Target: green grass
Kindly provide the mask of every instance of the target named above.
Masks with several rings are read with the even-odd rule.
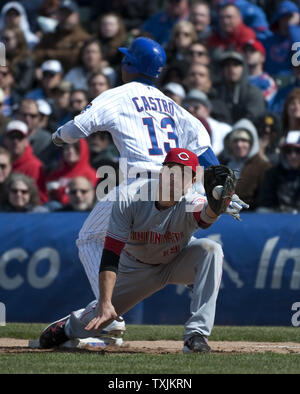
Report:
[[[125,354],[86,352],[75,352],[61,351],[59,352],[44,352],[0,354],[0,373],[45,374],[43,373],[59,374],[63,373],[82,374],[90,373],[105,374],[232,374],[300,374],[300,354],[276,354],[271,352],[252,354],[182,354],[170,355]],[[300,342],[299,328],[291,327],[240,327],[216,326],[209,340],[218,341],[233,341]],[[127,325],[125,340],[153,340],[157,339],[180,340],[183,332],[183,326],[147,326]],[[10,323],[4,327],[0,327],[0,337],[8,337],[24,339],[33,339],[39,336],[46,324],[24,324]]]

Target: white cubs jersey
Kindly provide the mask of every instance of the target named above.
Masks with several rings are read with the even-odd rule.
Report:
[[[127,159],[128,171],[131,167],[154,172],[159,171],[166,153],[172,148],[179,147],[191,150],[199,157],[210,146],[210,138],[205,128],[199,120],[194,117],[155,87],[141,82],[131,82],[104,92],[92,101],[84,111],[74,118],[74,123],[82,132],[85,137],[97,131],[106,131],[110,132],[121,157]],[[124,172],[125,168],[120,168]]]
[[[145,263],[152,264],[163,264],[168,263],[176,257],[189,242],[193,233],[201,226],[207,227],[210,225],[202,221],[200,216],[203,208],[206,204],[206,198],[191,190],[179,200],[177,204],[165,210],[160,210],[156,207],[155,200],[143,201],[138,197],[142,194],[146,194],[141,189],[146,187],[149,194],[157,196],[158,180],[137,180],[128,187],[128,191],[120,197],[120,200],[114,203],[112,208],[111,215],[107,231],[107,236],[114,239],[125,243],[123,253],[127,253],[137,259]]]

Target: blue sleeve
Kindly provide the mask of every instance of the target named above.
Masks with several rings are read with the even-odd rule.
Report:
[[[212,165],[218,165],[220,164],[217,158],[211,148],[208,148],[204,153],[199,156],[198,157],[199,164],[205,168]]]

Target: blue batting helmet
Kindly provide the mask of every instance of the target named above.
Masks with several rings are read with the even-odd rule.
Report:
[[[129,48],[122,47],[118,50],[124,54],[125,54],[122,64],[126,71],[130,73],[140,73],[148,76],[154,78],[158,77],[166,61],[166,55],[164,50],[158,43],[151,39],[144,37],[139,37],[133,41]]]

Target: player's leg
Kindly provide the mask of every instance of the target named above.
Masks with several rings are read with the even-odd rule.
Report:
[[[223,253],[221,246],[217,243],[208,239],[194,239],[189,244],[171,264],[168,268],[170,269],[170,275],[168,280],[168,284],[192,284],[192,296],[190,310],[191,316],[185,324],[185,332],[183,337],[185,344],[185,351],[210,351],[209,347],[206,343],[206,337],[210,335],[214,324],[216,304],[222,273]]]

